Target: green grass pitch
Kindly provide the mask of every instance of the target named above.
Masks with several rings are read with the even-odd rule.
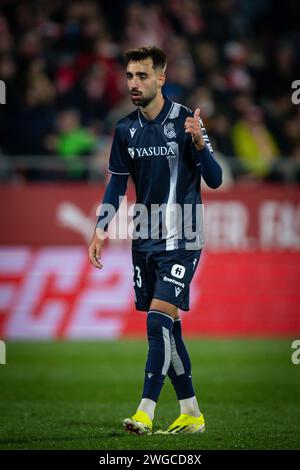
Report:
[[[300,365],[293,365],[291,361],[291,340],[207,339],[187,340],[192,360],[194,382],[200,406],[206,418],[207,430],[204,434],[170,436],[132,436],[122,432],[122,419],[133,414],[139,402],[143,380],[143,371],[147,350],[146,340],[126,340],[98,342],[35,342],[21,343],[7,342],[7,365],[0,365],[0,449],[76,449],[121,450],[140,449],[144,450],[237,449],[300,449]],[[178,404],[169,379],[166,379],[156,411],[154,430],[165,427],[178,416]]]

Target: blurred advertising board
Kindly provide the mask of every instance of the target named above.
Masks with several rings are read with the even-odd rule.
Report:
[[[126,240],[109,242],[103,251],[103,270],[99,271],[92,267],[87,256],[87,246],[95,224],[97,203],[101,200],[103,189],[97,185],[35,184],[22,187],[0,186],[1,201],[0,292],[0,338],[23,339],[79,338],[102,339],[145,335],[145,313],[135,311],[133,289],[130,244]],[[206,230],[206,245],[191,288],[191,311],[182,313],[185,334],[192,336],[273,336],[294,337],[300,333],[300,190],[296,187],[260,186],[248,185],[222,191],[209,191],[204,194]],[[128,195],[133,200],[131,188]]]

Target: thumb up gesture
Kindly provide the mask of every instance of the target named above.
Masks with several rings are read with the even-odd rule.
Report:
[[[190,133],[192,136],[192,140],[198,150],[202,150],[204,148],[205,144],[204,137],[203,139],[200,121],[200,108],[196,108],[195,112],[193,117],[187,117],[184,125],[185,131],[186,133]]]

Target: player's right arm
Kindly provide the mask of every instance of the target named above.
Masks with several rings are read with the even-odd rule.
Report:
[[[103,266],[100,261],[102,248],[106,237],[104,236],[109,224],[119,208],[122,198],[125,194],[127,187],[128,176],[130,173],[128,169],[128,154],[124,145],[120,126],[117,125],[112,145],[109,163],[109,169],[111,176],[108,186],[106,188],[102,204],[101,203],[100,212],[92,239],[88,250],[91,263],[97,268],[101,269]]]
[[[128,175],[122,175],[112,174],[108,185],[106,188],[102,204],[101,203],[100,212],[95,229],[92,240],[89,247],[89,259],[96,268],[100,268],[104,267],[100,261],[101,253],[105,238],[105,233],[107,230],[109,224],[119,208],[122,198],[125,194],[127,187]]]

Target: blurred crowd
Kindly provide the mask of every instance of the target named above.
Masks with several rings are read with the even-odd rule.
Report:
[[[168,56],[167,82],[163,90],[170,98],[193,108],[200,106],[201,114],[215,151],[223,164],[229,179],[300,182],[300,106],[292,102],[292,83],[300,77],[300,9],[298,1],[262,0],[165,0],[153,1],[75,0],[71,1],[51,0],[2,0],[0,8],[0,79],[6,83],[6,104],[0,106],[0,157],[8,156],[12,160],[19,156],[30,159],[33,155],[48,162],[51,157],[64,161],[67,169],[63,172],[51,168],[45,171],[24,166],[19,167],[18,177],[28,179],[58,179],[85,180],[89,178],[88,166],[100,178],[105,178],[110,147],[116,121],[133,110],[127,91],[122,54],[126,49],[146,45],[155,45],[162,48]]]

